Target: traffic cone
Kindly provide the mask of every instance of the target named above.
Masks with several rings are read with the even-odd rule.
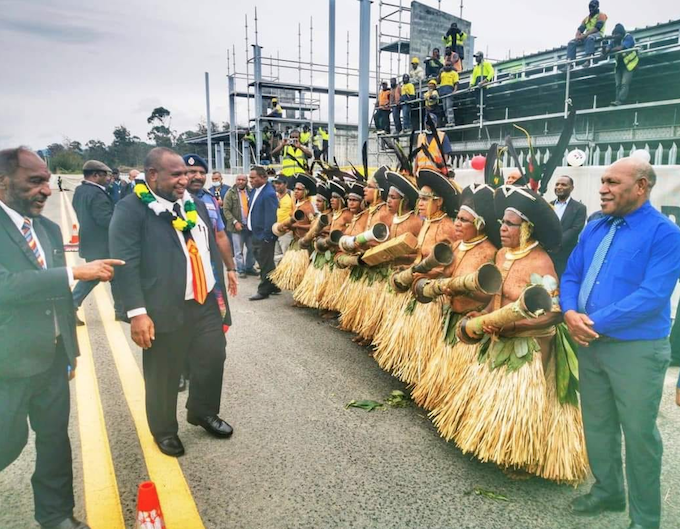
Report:
[[[154,482],[148,481],[140,484],[138,489],[137,512],[137,516],[136,529],[163,529],[166,527],[164,521],[158,496]]]
[[[77,224],[73,224],[72,227],[72,236],[70,242],[69,240],[69,244],[79,244],[79,239],[78,228]]]

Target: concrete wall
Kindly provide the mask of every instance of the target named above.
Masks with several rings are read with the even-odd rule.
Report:
[[[442,59],[444,54],[444,48],[442,38],[453,22],[457,23],[459,28],[468,33],[468,38],[465,44],[464,63],[464,68],[468,69],[472,67],[474,48],[474,39],[471,35],[471,22],[436,9],[416,1],[412,1],[411,6],[410,33],[410,47],[411,57],[416,56],[422,60],[430,54],[432,48],[436,47],[440,48]]]

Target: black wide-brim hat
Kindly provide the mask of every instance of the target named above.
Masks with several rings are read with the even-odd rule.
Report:
[[[507,208],[512,208],[518,210],[534,225],[532,238],[539,242],[547,250],[555,250],[560,246],[562,239],[562,233],[561,222],[551,205],[540,195],[529,188],[510,185],[504,185],[496,189],[494,197],[495,209],[498,218],[502,218]]]
[[[455,218],[460,207],[460,191],[455,187],[453,183],[440,173],[427,169],[422,169],[418,171],[417,178],[418,187],[421,188],[426,186],[431,188],[435,194],[443,199],[443,208],[446,214],[451,218]]]
[[[330,203],[331,195],[331,190],[329,184],[321,180],[317,180],[316,189],[317,195],[320,195]]]
[[[399,173],[391,171],[386,171],[386,177],[390,187],[394,187],[400,191],[407,199],[412,209],[416,207],[419,194],[418,188],[412,180],[405,176]]]
[[[304,185],[308,192],[308,196],[312,196],[316,194],[317,188],[315,179],[311,175],[300,173],[295,176],[295,184],[300,183]]]
[[[322,166],[321,172],[329,179],[338,179],[343,181],[349,179],[355,179],[354,175],[348,172],[342,170],[336,166]]]
[[[386,172],[390,169],[386,166],[382,166],[376,170],[372,177],[376,182],[380,189],[382,200],[386,200],[389,188],[389,184],[386,176]]]
[[[346,188],[343,182],[334,180],[330,180],[328,183],[331,194],[336,194],[340,196],[344,199],[346,196]]]
[[[349,181],[345,183],[347,190],[347,198],[349,198],[349,195],[352,194],[359,196],[363,201],[363,192],[365,187],[365,183],[354,180],[353,181]]]
[[[472,184],[464,188],[461,194],[461,207],[466,206],[473,210],[476,214],[484,220],[485,226],[484,231],[492,243],[498,248],[500,248],[500,226],[496,212],[494,200],[494,190],[491,186],[484,184]]]

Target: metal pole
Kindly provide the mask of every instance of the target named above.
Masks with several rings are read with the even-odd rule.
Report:
[[[212,171],[213,166],[212,161],[212,138],[210,108],[209,81],[209,73],[205,71],[205,84],[206,100],[207,130],[208,164],[208,172]]]
[[[237,155],[238,151],[238,137],[236,115],[236,105],[235,84],[234,73],[228,77],[230,127],[229,132],[230,162],[230,167],[232,171],[237,167],[238,163]]]
[[[224,145],[224,141],[220,141],[219,144],[219,151],[220,155],[219,158],[219,162],[217,166],[221,172],[225,172],[225,156]]]
[[[250,67],[249,52],[248,27],[248,22],[247,15],[245,15],[245,35],[246,47],[245,51],[246,55],[246,88],[248,95],[246,99],[247,113],[247,122],[246,126],[249,131],[250,129],[250,99],[249,95],[250,91],[249,72]]]
[[[328,131],[329,137],[328,157],[331,161],[335,154],[335,40],[336,36],[335,31],[335,0],[329,0],[329,51],[328,74]]]
[[[262,80],[261,55],[261,47],[256,44],[253,47],[254,79],[255,99],[255,131],[256,141],[255,158],[259,164],[259,154],[262,148],[262,143],[261,118],[263,114],[262,101],[262,93],[261,84]]]
[[[250,144],[246,140],[242,141],[243,164],[243,172],[246,173],[248,172],[251,164],[250,161]]]
[[[357,160],[361,158],[361,151],[363,144],[368,138],[369,110],[369,77],[370,55],[370,0],[359,0],[360,6],[359,65],[359,78],[358,87],[359,97],[358,106],[359,110],[358,115],[358,155]]]
[[[570,91],[570,75],[572,63],[568,62],[567,65],[565,91],[564,115],[565,119],[567,119],[569,108],[569,104],[568,106]]]

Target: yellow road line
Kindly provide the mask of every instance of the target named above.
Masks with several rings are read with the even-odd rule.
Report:
[[[93,355],[87,327],[78,327],[77,332],[80,354],[75,382],[79,432],[82,455],[85,504],[88,523],[94,529],[124,529],[125,525],[110,448],[93,359]],[[63,192],[60,210],[62,228],[69,225],[66,221],[66,211]],[[66,257],[69,266],[75,265],[75,256],[67,252]]]
[[[166,456],[159,451],[148,428],[145,410],[145,396],[143,379],[121,325],[114,321],[114,312],[109,298],[101,287],[96,287],[94,294],[121,381],[126,399],[135,424],[150,478],[156,485],[167,529],[205,529],[190,490],[177,459]]]

